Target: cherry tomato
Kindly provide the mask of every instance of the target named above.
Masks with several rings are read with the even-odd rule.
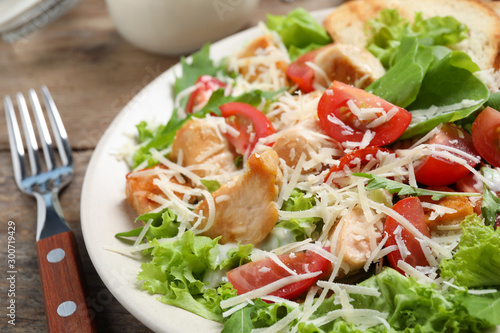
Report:
[[[391,267],[397,270],[402,274],[405,274],[402,270],[398,268],[398,261],[402,260],[414,267],[419,266],[428,266],[429,264],[423,252],[419,241],[406,229],[402,227],[401,237],[406,247],[410,253],[406,258],[402,258],[400,251],[392,251],[387,256]],[[392,209],[403,216],[423,234],[428,237],[430,237],[430,232],[425,220],[425,216],[423,208],[419,199],[415,197],[409,197],[397,202]],[[384,246],[397,245],[394,232],[400,224],[396,220],[389,216],[387,216],[383,231],[388,234],[388,239]]]
[[[311,92],[315,90],[314,85],[315,72],[311,67],[307,65],[307,62],[313,62],[319,50],[313,50],[303,55],[293,62],[289,66],[286,73],[289,79],[293,82],[298,85],[299,89],[304,92],[307,93]]]
[[[428,186],[439,186],[448,185],[456,182],[470,173],[469,169],[462,165],[439,156],[429,155],[423,159],[421,163],[415,167],[415,177],[418,182]],[[468,164],[472,167],[476,166],[479,159],[479,155],[474,147],[471,135],[451,122],[443,125],[440,131],[427,142],[429,144],[439,144],[455,148],[478,158],[478,161],[466,159]],[[454,153],[451,153],[459,157],[462,157]]]
[[[472,137],[474,146],[482,157],[489,163],[496,167],[500,167],[500,112],[490,107],[487,107],[481,112],[473,123],[472,132]]]
[[[252,151],[255,145],[260,138],[266,137],[276,132],[274,128],[266,116],[262,112],[251,105],[239,102],[230,102],[220,106],[221,115],[225,118],[227,122],[239,131],[239,135],[235,137],[231,135],[227,135],[229,141],[235,148],[238,153],[242,155]]]
[[[228,272],[227,276],[229,281],[237,291],[239,295],[244,294],[255,289],[259,288],[291,275],[289,272],[277,264],[271,258],[266,258],[261,260],[245,264]],[[289,268],[299,274],[318,272],[324,272],[331,268],[331,264],[329,260],[312,251],[307,251],[290,255],[281,255],[277,257]],[[319,276],[290,284],[270,294],[271,295],[291,299],[297,298],[306,291],[318,280]]]
[[[412,116],[409,112],[386,101],[379,97],[365,91],[343,83],[335,80],[322,96],[318,105],[318,116],[322,127],[328,135],[340,142],[351,141],[360,143],[368,129],[375,135],[367,146],[382,146],[390,143],[396,140],[406,129],[410,123]],[[390,119],[377,125],[369,125],[377,119],[359,119],[351,110],[347,104],[351,99],[358,108],[381,108],[387,113],[395,107],[396,113]],[[382,112],[378,112],[374,115],[378,118],[382,116]]]
[[[192,113],[202,108],[208,101],[213,92],[221,88],[225,88],[226,84],[213,77],[209,75],[201,75],[196,82],[197,89],[191,94],[186,105],[185,111],[187,114]]]
[[[360,149],[356,150],[344,156],[340,159],[339,164],[332,167],[329,172],[325,179],[325,182],[329,180],[332,173],[339,173],[338,176],[334,175],[333,183],[338,183],[334,180],[337,178],[340,178],[344,176],[343,172],[347,169],[353,172],[361,172],[363,168],[371,161],[378,158],[377,157],[378,152],[393,153],[391,150],[383,148],[377,147],[366,147],[368,148]],[[377,167],[378,163],[374,163],[373,167]]]
[[[458,192],[477,193],[483,193],[483,185],[482,181],[477,178],[473,173],[471,173],[456,182],[456,189]],[[474,207],[474,211],[477,215],[481,215],[482,197],[469,197],[470,200]]]

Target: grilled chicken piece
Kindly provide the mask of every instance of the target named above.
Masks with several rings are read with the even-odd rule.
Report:
[[[278,210],[275,203],[282,183],[282,176],[279,166],[279,160],[275,151],[269,150],[259,154],[252,154],[247,162],[245,173],[236,179],[223,185],[211,194],[215,202],[215,218],[213,223],[203,234],[212,238],[221,236],[220,243],[240,242],[244,244],[259,244],[271,231],[278,220]],[[209,214],[209,206],[205,198],[196,208],[194,212],[204,216],[200,229],[204,229],[207,223]]]
[[[236,171],[237,169],[234,163],[235,156],[231,147],[224,134],[220,133],[218,125],[209,119],[205,118],[193,118],[184,124],[178,131],[172,145],[172,151],[169,156],[171,160],[180,164],[185,167],[200,165],[199,169],[195,167],[192,171],[201,178],[212,175],[218,175],[230,172]]]
[[[168,169],[163,165],[158,165],[154,167],[131,172],[126,175],[126,192],[127,200],[139,215],[147,213],[161,206],[160,204],[152,199],[155,196],[159,196],[164,198],[168,198],[166,196],[158,186],[154,184],[154,180],[159,178],[156,171],[159,169]],[[179,184],[175,177],[168,175],[170,182],[175,184]],[[173,192],[182,200],[183,198],[183,194]]]
[[[336,80],[345,83],[353,85],[359,88],[364,89],[377,79],[385,74],[385,70],[380,61],[367,50],[348,44],[335,43],[321,49],[316,56],[314,61],[316,65],[322,69],[328,78],[328,83],[322,75],[315,75],[316,82],[325,87],[328,87],[332,81]]]
[[[278,136],[272,147],[278,154],[279,157],[285,161],[288,166],[294,168],[297,164],[302,154],[306,155],[306,161],[311,160],[311,153],[318,153],[323,148],[337,148],[337,144],[324,134],[317,119],[312,119],[310,120],[299,124],[286,130],[279,132]],[[306,169],[301,172],[306,172]]]
[[[244,79],[251,83],[269,83],[270,90],[278,90],[288,86],[286,71],[288,67],[287,59],[282,50],[277,45],[270,35],[264,35],[258,37],[236,55],[230,64],[230,69],[238,72],[242,75]],[[275,62],[269,61],[269,55],[275,55]]]
[[[348,265],[350,269],[348,274],[357,271],[363,267],[372,253],[370,242],[370,233],[375,232],[376,242],[378,244],[382,238],[381,223],[374,223],[367,220],[361,206],[357,205],[345,216],[338,238],[334,238],[335,229],[330,232],[330,241],[333,245],[331,250],[333,254],[338,255],[343,245],[345,249],[342,262]],[[341,269],[340,273],[343,274]]]
[[[466,197],[460,196],[448,196],[436,201],[426,196],[421,196],[420,199],[422,202],[427,221],[426,221],[431,233],[446,233],[446,231],[441,230],[439,226],[459,225],[467,216],[474,213],[474,206],[470,200]],[[430,207],[426,207],[426,203],[441,206],[451,211],[440,214],[439,210],[435,210]],[[442,187],[434,187],[429,189],[438,191],[451,192],[455,192],[451,189],[442,185]]]

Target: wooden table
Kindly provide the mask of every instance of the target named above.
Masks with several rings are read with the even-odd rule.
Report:
[[[85,0],[57,21],[24,39],[12,45],[0,41],[0,95],[13,95],[18,91],[27,92],[29,88],[38,88],[43,84],[48,86],[57,104],[68,132],[75,157],[75,176],[73,181],[60,197],[65,216],[76,235],[85,270],[89,291],[88,305],[93,313],[100,332],[150,332],[147,328],[132,316],[117,302],[98,276],[87,254],[80,228],[80,197],[84,174],[90,158],[100,138],[112,120],[133,96],[160,74],[179,61],[179,57],[170,57],[148,54],[129,45],[118,35],[108,14],[104,0]],[[35,237],[36,207],[34,199],[20,193],[14,183],[4,115],[0,119],[0,277],[1,321],[0,332],[47,332],[46,323],[34,241]],[[15,238],[17,279],[15,285],[16,314],[15,327],[7,323],[7,296],[9,285],[7,279],[7,221],[14,221],[16,228]],[[252,19],[252,25],[265,18],[265,13],[283,14],[298,6],[312,11],[337,5],[342,0],[297,0],[289,3],[279,0],[262,0],[258,12]]]

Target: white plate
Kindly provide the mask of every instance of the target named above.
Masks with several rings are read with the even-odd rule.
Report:
[[[81,225],[86,246],[92,262],[103,282],[120,303],[133,315],[152,330],[159,332],[177,332],[181,333],[194,332],[220,332],[222,325],[202,318],[189,312],[157,301],[155,296],[141,290],[138,285],[136,277],[140,267],[140,261],[105,249],[111,247],[127,247],[113,236],[117,233],[136,227],[133,223],[136,215],[126,202],[125,195],[125,175],[129,171],[124,162],[117,160],[114,154],[127,143],[127,134],[136,133],[135,126],[142,120],[167,122],[173,109],[172,87],[176,77],[182,68],[177,64],[154,80],[132,99],[114,120],[101,139],[92,156],[84,180],[81,202]],[[246,42],[260,34],[260,28],[251,28],[211,45],[211,56],[215,61],[234,52]],[[333,9],[326,9],[313,13],[318,20],[322,20]]]
[[[183,333],[197,332],[210,333],[221,332],[222,325],[205,319],[179,308],[156,301],[157,296],[149,294],[138,287],[136,276],[140,268],[140,261],[105,249],[112,247],[127,247],[113,236],[117,233],[127,231],[135,227],[133,222],[137,215],[125,200],[125,175],[129,171],[124,162],[117,160],[114,154],[128,142],[127,134],[136,134],[135,125],[143,120],[167,122],[173,110],[172,88],[176,76],[180,74],[182,68],[177,64],[154,80],[132,99],[114,120],[101,139],[93,154],[84,179],[81,202],[81,225],[86,246],[94,266],[102,280],[114,296],[128,311],[145,325],[156,332]],[[211,57],[216,61],[232,53],[261,32],[258,28],[251,28],[211,45]],[[314,17],[321,22],[332,9],[313,12]],[[500,327],[495,332],[500,333]]]

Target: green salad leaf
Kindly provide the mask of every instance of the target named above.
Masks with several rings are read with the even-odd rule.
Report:
[[[416,13],[413,25],[400,15],[397,9],[385,9],[380,11],[378,17],[366,22],[365,31],[368,37],[367,49],[379,59],[386,68],[391,68],[394,64],[394,57],[404,37],[415,37],[418,41],[419,45],[428,46],[440,45],[447,46],[453,45],[468,37],[468,28],[451,16],[441,17],[437,16],[424,20],[421,13]]]
[[[440,262],[441,276],[446,278],[453,279],[455,284],[459,286],[472,287],[500,286],[500,228],[494,230],[492,226],[484,225],[480,218],[476,215],[471,215],[464,220],[461,224],[463,234],[458,245],[458,249],[451,259],[445,259]]]
[[[252,329],[268,327],[274,324],[291,312],[294,309],[284,303],[267,303],[257,298],[253,303],[236,312],[226,319],[225,318],[223,333],[231,333],[235,332],[242,333],[251,333]]]
[[[485,220],[486,224],[493,226],[495,224],[497,215],[500,214],[500,198],[489,188],[487,184],[483,184],[483,194],[481,210],[482,215]],[[484,166],[481,170],[483,175],[487,179],[494,181],[500,178],[500,172],[496,169],[492,169]]]
[[[445,293],[437,289],[433,286],[420,284],[413,278],[404,276],[391,268],[385,268],[382,272],[363,281],[358,285],[367,287],[376,288],[381,293],[378,297],[350,293],[351,303],[355,309],[369,309],[376,310],[387,315],[386,321],[391,325],[391,332],[480,332],[487,327],[493,326],[488,321],[474,316],[470,314],[453,292]],[[299,332],[360,332],[356,328],[349,325],[341,318],[315,329],[305,323],[299,323]],[[315,319],[341,307],[335,303],[335,296],[325,300],[314,315]],[[365,330],[365,332],[387,332],[386,328],[381,324]]]
[[[225,67],[221,64],[215,64],[210,57],[210,44],[205,44],[199,51],[192,54],[189,58],[181,57],[182,75],[177,77],[174,86],[174,96],[185,89],[194,85],[200,76],[205,75],[210,75],[215,77],[222,76],[229,76],[229,75]],[[187,99],[180,103],[183,107]]]
[[[221,186],[220,182],[216,180],[200,179],[200,181],[207,189],[210,193],[212,193],[220,188]]]
[[[414,187],[376,175],[364,173],[353,173],[354,176],[368,178],[369,180],[364,189],[369,190],[385,189],[392,193],[396,193],[401,196],[431,196],[431,200],[438,200],[444,197],[449,196],[478,196],[481,194],[475,193],[447,192],[423,189]]]
[[[176,236],[178,234],[178,230],[180,223],[176,221],[177,217],[170,209],[166,208],[160,212],[143,214],[136,218],[135,222],[140,221],[147,222],[152,218],[152,222],[144,236],[148,242],[154,239],[169,238]],[[139,236],[144,227],[142,226],[126,232],[118,233],[114,236],[120,238],[127,237],[135,237]]]
[[[271,233],[265,241],[264,248],[269,249],[275,248],[296,241],[301,241],[308,238],[316,238],[316,232],[320,230],[323,224],[323,220],[319,217],[308,217],[306,218],[292,218],[288,220],[280,220],[275,226]],[[307,196],[305,191],[296,188],[292,192],[289,198],[283,204],[281,210],[286,211],[302,211],[312,209],[316,204],[316,198],[313,196]]]
[[[180,238],[161,243],[155,238],[150,243],[153,247],[151,254],[151,261],[141,264],[141,270],[137,276],[142,288],[152,294],[162,295],[157,299],[164,303],[176,306],[211,320],[222,321],[222,311],[220,307],[220,301],[225,297],[236,296],[236,291],[229,285],[222,285],[218,289],[208,288],[204,282],[205,275],[209,272],[220,270],[220,254],[218,240],[203,236],[194,235],[192,231],[187,231]],[[240,261],[239,255],[248,253],[248,247],[233,251],[234,258],[226,262],[230,264]]]
[[[477,77],[473,73],[480,69],[471,59],[467,54],[461,51],[452,51],[441,59],[431,65],[423,80],[416,100],[407,108],[412,114],[412,122],[408,128],[401,137],[401,139],[409,138],[419,134],[426,133],[441,123],[452,122],[466,118],[481,107],[489,99],[489,91],[485,84]]]
[[[288,50],[292,61],[307,52],[325,45],[332,43],[332,41],[325,29],[315,20],[309,12],[301,8],[297,8],[285,16],[279,15],[267,15],[267,19],[266,24],[269,29],[275,31],[279,34]]]

